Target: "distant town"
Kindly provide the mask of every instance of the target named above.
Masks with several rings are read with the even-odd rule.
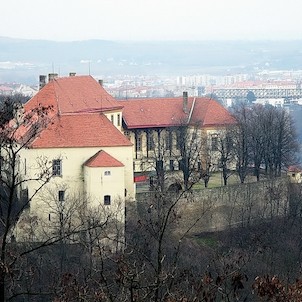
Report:
[[[226,75],[199,74],[193,75],[165,76],[122,75],[108,76],[93,75],[96,78],[103,81],[103,85],[110,94],[117,99],[138,98],[170,97],[181,96],[183,91],[187,91],[190,96],[196,96],[211,95],[215,98],[221,101],[227,106],[231,106],[236,100],[245,99],[249,91],[250,93],[248,97],[250,101],[258,101],[262,103],[268,103],[275,106],[282,106],[287,103],[293,103],[300,104],[302,97],[301,93],[302,71],[283,70],[275,71],[264,70],[258,73],[252,74],[242,73],[238,74]],[[38,76],[37,83],[33,85],[27,85],[23,83],[0,83],[0,95],[7,95],[22,94],[26,96],[31,97],[37,93],[39,87]]]

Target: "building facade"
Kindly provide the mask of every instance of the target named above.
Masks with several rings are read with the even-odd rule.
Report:
[[[34,112],[33,117],[38,114],[39,108],[47,108],[47,122],[42,124],[38,134],[33,137],[20,152],[20,173],[26,181],[22,181],[22,191],[26,193],[30,201],[26,212],[27,216],[34,217],[37,221],[37,225],[44,224],[43,228],[38,227],[28,233],[28,217],[23,216],[24,220],[20,218],[17,238],[25,237],[30,233],[31,240],[39,240],[45,237],[45,233],[55,233],[65,222],[71,224],[80,223],[81,217],[87,217],[87,213],[98,213],[100,221],[105,221],[109,216],[114,218],[123,228],[124,222],[125,200],[135,198],[135,189],[133,181],[133,148],[131,142],[122,134],[122,106],[104,90],[102,86],[90,76],[73,76],[59,78],[52,75],[48,83],[42,86],[39,92],[24,105],[24,112]],[[37,175],[43,170],[51,176],[41,189],[41,181],[37,180]],[[26,137],[33,127],[29,126],[27,131],[23,131],[21,136]],[[22,229],[27,230],[22,234]]]
[[[140,180],[140,175],[151,175],[156,169],[159,162],[167,172],[182,170],[183,160],[187,157],[194,162],[192,169],[203,170],[207,170],[207,166],[211,165],[213,169],[218,169],[219,161],[218,147],[220,138],[228,127],[234,126],[236,123],[234,119],[231,115],[223,106],[213,99],[204,97],[188,97],[187,93],[184,93],[183,97],[171,98],[143,99],[130,99],[120,102],[123,106],[123,123],[124,133],[133,144],[134,160],[133,169]]]

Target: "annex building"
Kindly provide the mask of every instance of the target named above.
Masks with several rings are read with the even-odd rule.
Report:
[[[143,181],[151,177],[151,182],[155,171],[159,163],[165,171],[169,172],[181,170],[184,156],[188,156],[190,160],[195,162],[191,168],[207,170],[210,164],[213,170],[217,170],[219,165],[219,143],[227,128],[236,124],[235,120],[227,110],[218,102],[208,97],[189,97],[185,91],[183,97],[138,99],[130,99],[119,102],[123,105],[123,128],[125,134],[133,144],[134,152],[134,170],[137,181]],[[184,145],[188,149],[184,152]]]

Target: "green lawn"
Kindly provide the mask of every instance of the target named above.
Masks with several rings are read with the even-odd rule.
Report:
[[[223,186],[223,182],[222,173],[220,172],[214,172],[216,173],[212,173],[208,184],[208,188],[213,188]],[[235,184],[239,184],[240,182],[240,180],[237,174],[234,173],[234,174],[229,177],[227,183],[229,185]],[[204,183],[202,179],[198,182],[199,183],[194,184],[193,189],[197,190],[204,189]],[[247,176],[245,183],[250,182],[255,182],[256,180],[257,179],[253,176]]]

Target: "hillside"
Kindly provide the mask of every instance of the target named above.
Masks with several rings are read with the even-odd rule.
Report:
[[[94,75],[139,74],[175,75],[201,73],[214,73],[227,74],[233,72],[249,72],[266,68],[273,69],[302,69],[302,41],[186,41],[171,41],[159,42],[155,41],[145,42],[91,40],[68,42],[61,42],[41,40],[29,40],[0,37],[0,82],[11,81],[21,81],[29,83],[36,82],[38,74],[54,71],[64,75],[73,70],[79,73],[90,73]]]

